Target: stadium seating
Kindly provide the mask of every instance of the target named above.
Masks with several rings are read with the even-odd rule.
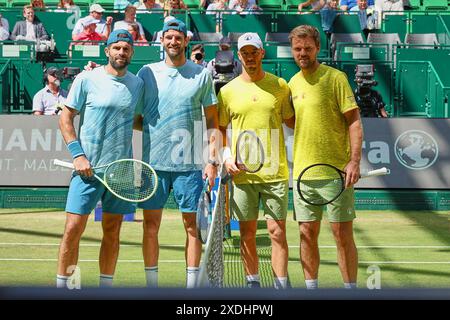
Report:
[[[189,14],[189,18],[188,21],[189,25],[189,29],[193,32],[216,32],[216,26],[217,24],[215,15],[210,15],[195,13],[197,14],[191,13],[193,14]]]
[[[285,2],[285,6],[287,10],[297,11],[298,9],[298,5],[301,3],[305,2],[307,0],[286,0]]]
[[[199,8],[200,2],[199,0],[183,0],[184,4],[189,8],[195,9]]]
[[[217,26],[216,15],[206,15],[195,8],[192,0],[190,11],[174,15],[187,23],[188,29],[194,32],[194,41],[189,44],[204,43],[207,60],[214,58],[221,35],[229,35],[235,43],[239,35],[245,32],[257,32],[264,41],[265,50],[264,69],[288,80],[299,70],[292,58],[288,38],[289,31],[301,24],[311,24],[320,30],[321,50],[318,59],[323,63],[330,64],[346,72],[353,87],[354,69],[357,64],[374,64],[376,69],[377,90],[381,93],[389,111],[396,116],[446,116],[444,97],[450,93],[450,73],[446,72],[450,47],[450,12],[446,7],[434,12],[432,8],[442,6],[443,1],[410,0],[413,8],[427,9],[407,11],[399,15],[384,15],[380,32],[370,33],[366,42],[356,15],[339,15],[333,25],[335,32],[330,38],[322,31],[320,13],[300,14],[290,11],[270,11],[284,8],[296,11],[298,3],[304,0],[287,0],[283,6],[281,0],[265,0],[257,2],[266,9],[262,14],[248,15],[224,15],[220,32],[216,34]],[[1,112],[31,112],[31,98],[42,86],[42,64],[35,59],[34,48],[26,46],[19,51],[10,43],[2,43],[0,49],[0,99],[3,103]],[[36,11],[36,16],[43,24],[49,34],[54,34],[57,51],[56,60],[48,63],[63,66],[74,66],[81,67],[93,57],[89,55],[95,53],[100,62],[105,62],[102,52],[104,45],[73,49],[71,57],[67,56],[67,49],[71,41],[71,29],[66,22],[71,13],[46,11]],[[143,64],[160,60],[159,46],[137,47],[129,71],[136,72]],[[164,17],[162,13],[137,14],[137,19],[143,26],[147,40],[151,39],[154,34],[162,29]],[[11,31],[16,21],[23,20],[20,1],[0,0],[1,14],[9,21]],[[113,8],[113,0],[84,0],[75,3],[86,7],[92,2],[99,2],[106,8]],[[112,15],[116,21],[123,19],[123,13],[110,10],[105,15]],[[89,14],[85,8],[81,16]],[[57,0],[45,1],[52,4]]]
[[[283,9],[284,5],[283,0],[258,0],[257,2],[259,7],[260,7],[265,10],[279,10]]]
[[[287,58],[292,59],[292,56],[289,43],[289,38],[288,40],[289,33],[266,33],[265,40],[265,59],[278,59]]]
[[[337,43],[362,43],[365,41],[364,40],[361,33],[357,32],[358,33],[332,33],[330,39],[330,49],[331,55],[334,60],[338,60],[336,48],[337,50]]]
[[[223,36],[221,33],[211,32],[199,32],[198,35],[199,41],[208,43],[209,42],[218,43]]]
[[[431,45],[435,46],[440,44],[437,38],[435,33],[416,34],[408,33],[405,37],[404,43],[406,44],[419,45]],[[422,46],[418,48],[428,49],[432,49],[435,47],[426,46]]]
[[[267,32],[271,32],[273,19],[272,18],[272,14],[259,14],[239,15],[223,15],[222,30],[223,34],[234,33],[257,32],[262,40]]]
[[[423,2],[423,8],[426,10],[447,10],[448,6],[448,4],[447,0],[422,0]]]

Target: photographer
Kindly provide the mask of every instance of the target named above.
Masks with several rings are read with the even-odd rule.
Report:
[[[355,81],[358,85],[354,93],[356,102],[360,109],[361,117],[376,117],[387,118],[388,115],[385,109],[385,104],[381,96],[377,91],[372,89],[371,87],[376,86],[377,82],[373,80],[374,76],[374,65],[357,65],[355,77]]]
[[[208,64],[204,59],[205,57],[205,53],[204,48],[202,44],[197,44],[193,46],[191,52],[191,61],[206,68]]]
[[[58,107],[63,106],[66,100],[67,96],[67,91],[61,88],[60,89],[62,74],[54,67],[50,67],[44,71],[44,75],[43,79],[44,81],[45,87],[36,93],[33,99],[33,115],[56,115],[59,111]]]

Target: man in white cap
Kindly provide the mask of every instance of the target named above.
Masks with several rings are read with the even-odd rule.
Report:
[[[84,25],[87,24],[82,21],[86,19],[92,18],[100,21],[96,25],[95,31],[100,34],[103,40],[107,40],[111,32],[111,28],[113,20],[112,16],[108,16],[105,21],[103,18],[103,12],[106,10],[99,4],[92,4],[90,7],[90,12],[89,16],[84,17],[78,20],[72,32],[72,39],[77,41],[76,36],[84,31]]]
[[[83,31],[82,32],[78,34],[73,36],[73,40],[86,41],[100,41],[104,40],[102,35],[96,32],[96,28],[98,23],[101,21],[96,19],[91,16],[88,16],[82,20]]]
[[[295,116],[290,100],[290,90],[285,80],[263,70],[262,61],[265,53],[261,39],[256,33],[244,33],[238,40],[238,56],[243,66],[243,70],[241,75],[222,87],[218,95],[219,125],[224,141],[224,149],[223,158],[227,170],[233,177],[232,189],[230,199],[230,206],[232,214],[239,220],[241,241],[241,254],[244,265],[248,287],[255,288],[260,287],[260,282],[256,244],[257,221],[259,212],[259,203],[261,198],[272,247],[272,265],[275,287],[280,289],[288,287],[287,267],[288,263],[288,248],[286,238],[286,226],[285,222],[287,214],[289,182],[289,175],[282,124],[283,122],[293,124]],[[266,160],[262,169],[256,173],[249,173],[239,170],[235,163],[235,157],[231,150],[234,150],[237,137],[242,130],[250,130],[256,133],[262,140],[266,156]],[[232,129],[232,145],[231,149],[226,139],[226,128],[231,123]]]

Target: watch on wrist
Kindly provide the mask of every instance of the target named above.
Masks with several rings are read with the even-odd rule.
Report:
[[[215,160],[209,159],[208,162],[208,164],[210,164],[216,167],[220,166],[219,165],[219,163]]]

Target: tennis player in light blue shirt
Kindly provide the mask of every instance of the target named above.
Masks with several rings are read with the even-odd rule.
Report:
[[[143,160],[149,162],[158,174],[158,189],[153,197],[140,205],[144,210],[144,230],[143,251],[147,282],[147,286],[157,286],[158,258],[159,247],[157,238],[162,215],[162,211],[171,190],[182,214],[183,222],[187,236],[186,245],[187,288],[195,285],[201,253],[201,242],[197,239],[196,222],[196,212],[203,185],[202,176],[202,169],[205,164],[204,177],[208,177],[211,187],[217,174],[217,154],[215,144],[217,140],[218,118],[216,105],[217,101],[213,88],[211,75],[206,69],[186,59],[185,50],[188,43],[187,30],[184,22],[174,19],[165,22],[162,32],[161,42],[166,53],[164,61],[144,66],[137,74],[145,83],[145,97],[142,113],[143,119]],[[203,159],[202,128],[202,111],[205,116],[207,129],[216,129],[209,137],[209,151],[204,153],[208,159]]]
[[[131,34],[125,30],[116,30],[110,34],[105,51],[109,61],[107,65],[90,72],[84,72],[78,75],[72,86],[60,117],[60,129],[72,157],[75,170],[70,183],[66,206],[66,224],[59,252],[57,282],[57,287],[63,288],[67,286],[68,279],[76,270],[79,248],[79,242],[86,225],[89,215],[98,201],[102,199],[103,214],[102,218],[103,236],[99,259],[100,269],[100,286],[112,286],[113,277],[119,250],[119,233],[124,214],[133,213],[135,208],[132,204],[119,199],[112,194],[97,180],[92,178],[92,167],[108,164],[113,161],[132,156],[132,143],[133,122],[136,110],[143,97],[143,81],[126,70],[133,54],[133,42]],[[78,136],[73,124],[74,117],[80,113],[80,127]],[[96,175],[102,175],[101,170],[96,170]]]

